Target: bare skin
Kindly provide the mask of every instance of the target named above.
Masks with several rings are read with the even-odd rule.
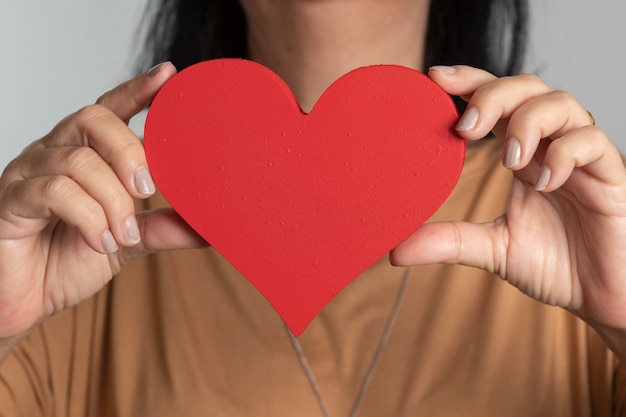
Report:
[[[471,104],[459,124],[459,133],[468,140],[477,140],[492,130],[506,145],[503,160],[516,174],[506,215],[489,224],[439,223],[426,225],[392,252],[392,261],[399,265],[445,262],[467,264],[494,272],[537,300],[569,309],[597,328],[621,358],[626,358],[626,249],[626,173],[619,153],[599,127],[590,126],[589,114],[570,94],[553,91],[534,75],[498,79],[484,71],[466,67],[444,67],[431,70],[428,75],[447,92],[467,98]],[[146,198],[153,192],[140,140],[126,127],[126,122],[149,102],[176,70],[167,63],[149,74],[144,74],[103,95],[96,104],[67,117],[45,137],[35,142],[9,165],[0,179],[0,355],[5,355],[34,326],[60,310],[74,306],[101,289],[122,266],[138,256],[154,251],[203,246],[203,242],[171,210],[134,214],[133,198]],[[287,81],[304,109],[308,111],[331,82],[350,69],[369,64],[394,63],[420,69],[428,6],[426,1],[244,0],[243,4],[250,19],[250,56],[271,68]]]
[[[283,0],[242,0],[242,4],[249,19],[249,42],[251,59],[270,68],[284,79],[293,91],[303,109],[308,111],[327,87],[340,76],[360,66],[376,64],[397,64],[421,70],[429,7],[429,0],[366,0],[362,1],[328,0],[287,1]]]
[[[499,275],[520,290],[538,301],[568,309],[586,321],[600,333],[621,360],[626,360],[626,246],[621,242],[626,242],[626,171],[620,154],[601,129],[591,125],[592,120],[584,108],[568,93],[552,90],[536,77],[527,75],[497,79],[490,74],[469,67],[456,67],[454,73],[435,69],[430,71],[431,78],[449,92],[468,97],[470,110],[460,124],[465,128],[459,133],[469,140],[477,140],[491,130],[505,143],[503,163],[515,172],[512,191],[508,203],[507,212],[493,222],[485,224],[455,223],[434,223],[424,226],[392,252],[392,261],[398,265],[434,263],[457,263],[481,268]]]
[[[11,347],[27,334],[31,328],[60,310],[74,306],[98,291],[130,260],[153,251],[204,246],[204,242],[171,210],[135,214],[133,198],[146,198],[154,192],[154,186],[147,172],[144,152],[140,141],[125,123],[150,102],[159,89],[176,71],[172,64],[164,64],[155,75],[144,74],[104,94],[95,105],[89,106],[65,118],[46,136],[32,144],[6,168],[0,180],[0,353],[5,357]]]

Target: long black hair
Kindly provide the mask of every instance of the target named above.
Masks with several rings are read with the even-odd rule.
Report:
[[[528,12],[527,0],[431,0],[424,66],[441,64],[465,64],[484,69],[500,76],[513,74],[519,71],[523,62],[527,34]],[[246,32],[246,19],[242,8],[237,0],[154,0],[149,3],[146,22],[146,49],[140,65],[144,68],[162,61],[171,60],[179,70],[202,60],[227,57],[247,57]]]

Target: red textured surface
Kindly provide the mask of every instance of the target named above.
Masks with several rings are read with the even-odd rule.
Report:
[[[328,302],[353,279],[415,231],[440,207],[458,181],[464,160],[465,144],[453,130],[459,116],[450,98],[423,74],[400,66],[369,66],[352,71],[335,82],[322,96],[308,115],[302,112],[290,90],[279,77],[266,68],[246,60],[227,59],[202,62],[182,71],[164,86],[152,104],[145,127],[145,145],[149,165],[158,187],[175,210],[204,238],[250,280],[269,301],[294,333],[299,335]]]

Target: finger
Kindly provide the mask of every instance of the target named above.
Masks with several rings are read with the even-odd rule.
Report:
[[[583,187],[581,196],[588,195],[596,196],[598,181],[611,186],[618,186],[626,182],[626,170],[619,152],[601,129],[595,126],[587,126],[571,131],[550,143],[546,151],[541,170],[534,185],[537,190],[549,192],[561,187],[571,178],[575,178],[578,184]],[[574,168],[584,168],[579,172],[574,172]],[[602,196],[603,201],[608,196]]]
[[[435,80],[447,93],[464,96],[468,101],[468,105],[456,128],[460,135],[469,140],[476,140],[485,137],[496,125],[501,119],[507,119],[524,103],[534,97],[550,92],[551,88],[533,74],[525,74],[509,77],[498,78],[481,70],[458,65],[452,73],[440,74],[441,71],[430,71],[438,74]]]
[[[104,210],[113,235],[118,242],[124,245],[135,245],[140,241],[134,216],[134,201],[111,167],[93,149],[86,147],[59,147],[47,148],[43,147],[38,151],[31,151],[20,166],[19,171],[12,174],[27,178],[51,176],[62,176],[70,178],[76,183],[89,195],[98,202]]]
[[[510,117],[506,134],[507,138],[503,154],[503,163],[505,167],[516,170],[525,167],[530,161],[537,149],[540,140],[548,137],[557,138],[574,129],[590,125],[589,113],[584,109],[570,93],[562,91],[552,91],[533,98],[520,106]]]
[[[131,195],[137,198],[145,198],[155,192],[155,187],[148,170],[144,149],[139,139],[126,124],[108,109],[101,105],[92,105],[84,108],[62,120],[49,134],[42,138],[41,143],[47,147],[71,146],[76,147],[84,146],[89,147],[96,151],[106,163],[110,165]]]
[[[199,248],[208,246],[208,243],[203,239],[175,212],[170,208],[164,208],[150,211],[142,212],[137,215],[140,230],[143,237],[141,243],[133,247],[125,248],[119,251],[120,261],[123,266],[138,257],[146,254],[160,251]]]
[[[449,94],[462,97],[468,100],[477,89],[486,84],[497,79],[495,75],[483,70],[463,65],[458,65],[454,66],[434,66],[429,69],[428,76],[445,91]]]
[[[108,226],[107,220],[103,209],[98,202],[82,190],[80,186],[67,177],[59,176],[47,176],[12,182],[5,189],[0,200],[0,218],[12,225],[13,229],[22,232],[35,228],[39,231],[44,229],[55,216],[66,224],[77,227],[88,245],[93,249],[101,253],[111,253],[116,251],[118,247]]]
[[[410,237],[391,252],[390,259],[393,264],[400,266],[432,264],[438,263],[459,264],[480,268],[504,276],[505,272],[505,256],[503,250],[506,239],[506,229],[503,221],[500,220],[492,223],[477,224],[462,222],[436,222],[425,224]]]
[[[145,108],[153,99],[159,90],[172,76],[176,74],[176,68],[169,62],[164,62],[154,67],[148,71],[118,86],[99,97],[96,103],[109,109],[122,120],[127,124],[129,119]]]

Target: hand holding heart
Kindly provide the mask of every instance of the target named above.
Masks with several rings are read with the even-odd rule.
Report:
[[[484,268],[499,274],[538,300],[570,308],[588,320],[615,327],[626,326],[626,315],[623,311],[624,265],[626,178],[620,155],[598,127],[590,127],[587,112],[567,94],[552,91],[535,77],[523,76],[499,79],[473,68],[456,67],[456,71],[432,70],[429,76],[447,92],[470,99],[471,112],[466,112],[460,135],[474,141],[493,129],[500,140],[507,140],[506,161],[516,173],[507,215],[488,225],[452,224],[427,224],[392,252],[392,260],[399,264],[457,262]],[[171,210],[137,214],[135,220],[132,198],[147,198],[151,190],[140,140],[124,124],[145,106],[176,70],[168,63],[151,75],[144,74],[107,93],[96,104],[67,117],[45,137],[35,142],[8,166],[0,179],[0,340],[18,336],[51,314],[74,305],[101,289],[124,264],[146,252],[201,246],[204,242]],[[539,176],[542,192],[536,191],[534,184]]]
[[[626,328],[626,205],[626,172],[619,152],[600,129],[594,126],[589,114],[570,94],[552,90],[536,77],[529,75],[498,79],[482,71],[464,67],[430,71],[430,77],[451,94],[459,95],[469,100],[468,109],[460,124],[460,134],[470,140],[478,139],[493,130],[498,139],[505,142],[503,163],[515,172],[507,212],[493,222],[481,225],[464,223],[435,223],[426,225],[392,252],[392,261],[399,265],[430,263],[459,263],[484,269],[499,275],[528,295],[542,302],[563,307],[572,311],[599,329],[612,346],[618,350],[617,338],[624,338],[619,329]]]
[[[100,290],[119,271],[121,266],[140,255],[153,251],[201,246],[206,244],[171,210],[135,214],[133,198],[145,199],[155,191],[148,173],[143,147],[140,140],[128,127],[126,122],[150,103],[159,89],[177,70],[170,64],[165,64],[156,71],[146,73],[111,90],[98,99],[97,104],[86,107],[63,119],[49,134],[34,142],[9,164],[0,178],[0,357],[36,324],[62,309],[72,307]]]

